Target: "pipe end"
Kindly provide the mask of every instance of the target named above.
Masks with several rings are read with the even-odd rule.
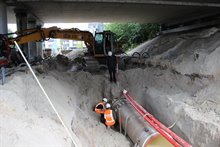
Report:
[[[127,92],[128,91],[124,89],[123,92],[123,94],[126,94]]]

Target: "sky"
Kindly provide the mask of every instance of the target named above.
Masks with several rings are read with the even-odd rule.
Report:
[[[70,28],[68,29],[73,28],[77,28],[81,30],[88,30],[88,23],[45,23],[43,27],[47,28],[49,27],[56,26],[60,28],[65,29]],[[14,32],[16,31],[16,24],[8,24],[8,28]]]

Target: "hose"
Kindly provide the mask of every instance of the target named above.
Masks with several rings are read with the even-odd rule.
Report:
[[[143,54],[142,52],[142,57],[145,58],[149,58],[150,56],[148,52],[144,52]]]
[[[132,55],[132,57],[135,57],[140,58],[140,56],[141,56],[139,52],[134,52]],[[137,56],[136,57],[136,55],[137,55]]]
[[[167,128],[172,129],[176,124],[179,119],[179,117],[172,125]]]

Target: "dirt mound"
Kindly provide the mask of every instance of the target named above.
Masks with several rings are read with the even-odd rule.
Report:
[[[130,146],[130,142],[121,134],[115,131],[106,129],[105,125],[99,122],[99,115],[92,111],[93,106],[102,99],[103,95],[110,96],[112,90],[116,86],[109,84],[106,76],[94,76],[89,73],[85,72],[69,73],[71,72],[60,72],[54,69],[53,72],[49,71],[46,73],[38,74],[39,79],[44,87],[49,96],[66,124],[71,131],[74,138],[79,144],[81,146]],[[19,145],[22,146],[34,146],[38,145],[49,146],[71,146],[71,141],[65,130],[61,124],[30,73],[17,73],[6,79],[7,83],[3,86],[1,86],[0,117],[1,120],[0,127],[3,128],[0,134],[2,136],[0,141],[3,146],[15,146]]]
[[[143,106],[160,120],[168,126],[175,123],[173,130],[182,137],[192,143],[193,146],[205,147],[208,146],[220,146],[219,137],[220,125],[220,108],[219,110],[220,102],[219,91],[220,79],[219,75],[220,71],[219,57],[220,55],[219,28],[216,27],[188,33],[164,35],[143,44],[135,49],[133,50],[141,53],[148,52],[150,56],[146,61],[146,66],[152,65],[143,69],[132,69],[121,73],[120,79],[121,79],[123,86],[130,90]]]
[[[145,43],[131,51],[130,54],[136,51],[141,53],[147,52],[150,56],[147,62],[155,63],[163,65],[163,64],[167,64],[167,66],[174,69],[182,74],[192,74],[194,73],[204,75],[211,75],[218,76],[220,72],[219,70],[220,68],[219,60],[220,52],[220,42],[218,41],[220,36],[219,29],[220,28],[214,27],[215,28],[205,29],[201,31],[189,32],[191,33],[173,34],[160,36],[152,40]]]

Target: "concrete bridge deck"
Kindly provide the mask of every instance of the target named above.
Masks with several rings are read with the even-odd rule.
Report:
[[[130,22],[153,23],[173,23],[185,21],[192,19],[209,15],[213,15],[220,12],[220,2],[217,0],[152,0],[43,0],[3,0],[8,6],[9,17],[9,22],[15,22],[14,8],[23,9],[33,14],[41,20],[46,23],[61,22],[67,23],[78,22]]]

